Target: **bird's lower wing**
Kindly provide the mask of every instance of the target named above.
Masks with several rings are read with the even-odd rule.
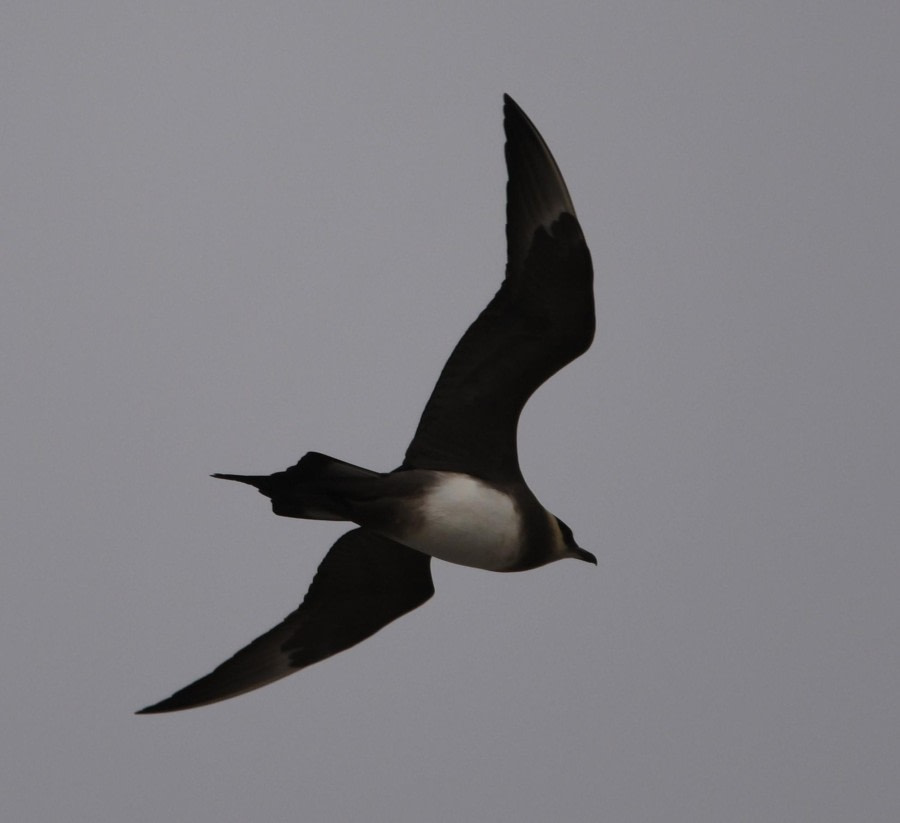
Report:
[[[344,650],[367,638],[397,618],[426,602],[434,592],[430,569],[430,557],[364,529],[355,529],[342,536],[332,547],[320,565],[302,604],[281,623],[252,642],[209,674],[175,693],[170,697],[137,713],[144,714],[177,711],[221,701],[258,688]]]

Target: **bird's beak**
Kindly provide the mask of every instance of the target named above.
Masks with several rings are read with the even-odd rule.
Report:
[[[597,565],[598,563],[596,556],[590,552],[580,547],[575,547],[572,557]]]

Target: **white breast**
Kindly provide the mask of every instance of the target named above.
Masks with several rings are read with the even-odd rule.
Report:
[[[520,516],[511,497],[467,475],[447,472],[439,472],[440,478],[421,503],[421,525],[404,536],[404,543],[422,552],[446,561],[487,570],[499,570],[509,566],[517,557],[521,542]]]

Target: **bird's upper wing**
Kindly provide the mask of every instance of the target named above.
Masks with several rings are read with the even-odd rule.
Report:
[[[278,625],[255,640],[209,674],[180,690],[165,700],[141,710],[139,714],[170,712],[217,702],[258,688],[344,650],[367,638],[392,621],[427,601],[434,593],[430,570],[430,557],[365,529],[355,529],[345,534],[335,543],[321,563],[301,606]]]
[[[518,419],[526,400],[549,377],[586,350],[592,342],[595,326],[592,265],[590,255],[562,175],[548,148],[533,124],[510,97],[504,96],[505,153],[508,171],[507,198],[507,270],[500,290],[462,337],[448,360],[433,391],[405,457],[404,467],[473,472],[488,480],[505,481],[520,478],[515,438]]]

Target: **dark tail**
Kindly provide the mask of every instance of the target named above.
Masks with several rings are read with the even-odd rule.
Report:
[[[210,476],[219,479],[225,479],[244,483],[253,486],[259,490],[264,494],[268,494],[267,490],[270,486],[270,476],[249,476],[233,474],[215,473]]]
[[[342,499],[341,486],[350,481],[379,477],[379,473],[315,452],[309,452],[295,465],[284,471],[266,476],[262,475],[212,474],[215,478],[232,480],[253,486],[272,500],[273,513],[283,516],[310,519],[335,520],[350,520],[348,509]]]

